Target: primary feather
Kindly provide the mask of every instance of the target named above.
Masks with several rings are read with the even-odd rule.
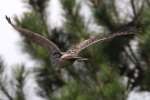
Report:
[[[120,32],[114,33],[111,35],[101,37],[97,36],[90,37],[90,38],[83,41],[76,45],[72,48],[67,51],[69,52],[73,52],[77,55],[83,50],[92,45],[97,44],[95,43],[106,41],[114,38],[120,36],[128,35],[132,35],[136,33],[130,32],[126,32],[128,31],[124,32]]]
[[[54,43],[43,36],[38,34],[38,33],[33,32],[29,30],[19,27],[18,27],[11,22],[10,18],[6,16],[6,19],[11,26],[21,34],[23,35],[29,40],[43,47],[48,49],[50,51],[56,51],[60,53],[61,51]]]

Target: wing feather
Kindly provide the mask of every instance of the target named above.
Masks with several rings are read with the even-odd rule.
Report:
[[[20,32],[20,34],[24,35],[27,39],[45,48],[46,48],[51,51],[53,50],[58,52],[61,53],[61,51],[54,43],[43,36],[39,35],[39,34],[26,29],[19,27],[16,26],[12,23],[10,18],[6,16],[6,19],[11,26],[16,30],[19,32]]]
[[[103,36],[105,37],[95,36],[88,38],[90,39],[85,40],[82,42],[76,45],[72,48],[67,51],[71,51],[77,54],[75,55],[77,55],[83,50],[92,45],[97,44],[95,43],[106,41],[119,36],[129,35],[133,35],[135,33],[129,32],[120,32],[116,33],[111,34],[113,35]]]

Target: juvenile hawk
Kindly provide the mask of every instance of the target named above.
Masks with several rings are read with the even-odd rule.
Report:
[[[135,34],[132,32],[124,32],[126,31],[122,32],[114,33],[111,35],[102,37],[96,36],[90,37],[89,39],[85,40],[69,49],[65,52],[62,52],[58,47],[58,46],[51,41],[44,37],[45,36],[40,35],[37,33],[31,31],[27,29],[21,28],[23,27],[18,27],[11,22],[10,18],[6,16],[6,19],[11,26],[21,34],[25,36],[26,38],[35,43],[43,47],[44,48],[48,49],[49,53],[50,51],[51,57],[54,61],[56,61],[57,65],[59,63],[61,63],[67,60],[74,60],[78,59],[82,60],[86,60],[86,58],[81,58],[83,57],[78,56],[81,51],[86,48],[99,42],[100,42],[104,41],[109,40],[116,37],[121,36]]]

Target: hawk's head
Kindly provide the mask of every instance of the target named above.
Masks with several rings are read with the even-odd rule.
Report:
[[[74,57],[75,56],[70,53],[65,53],[59,58],[63,60],[68,60],[74,58]]]

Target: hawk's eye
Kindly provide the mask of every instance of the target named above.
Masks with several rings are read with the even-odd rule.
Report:
[[[76,52],[74,51],[76,50],[70,50],[69,53],[71,53],[71,54]]]

